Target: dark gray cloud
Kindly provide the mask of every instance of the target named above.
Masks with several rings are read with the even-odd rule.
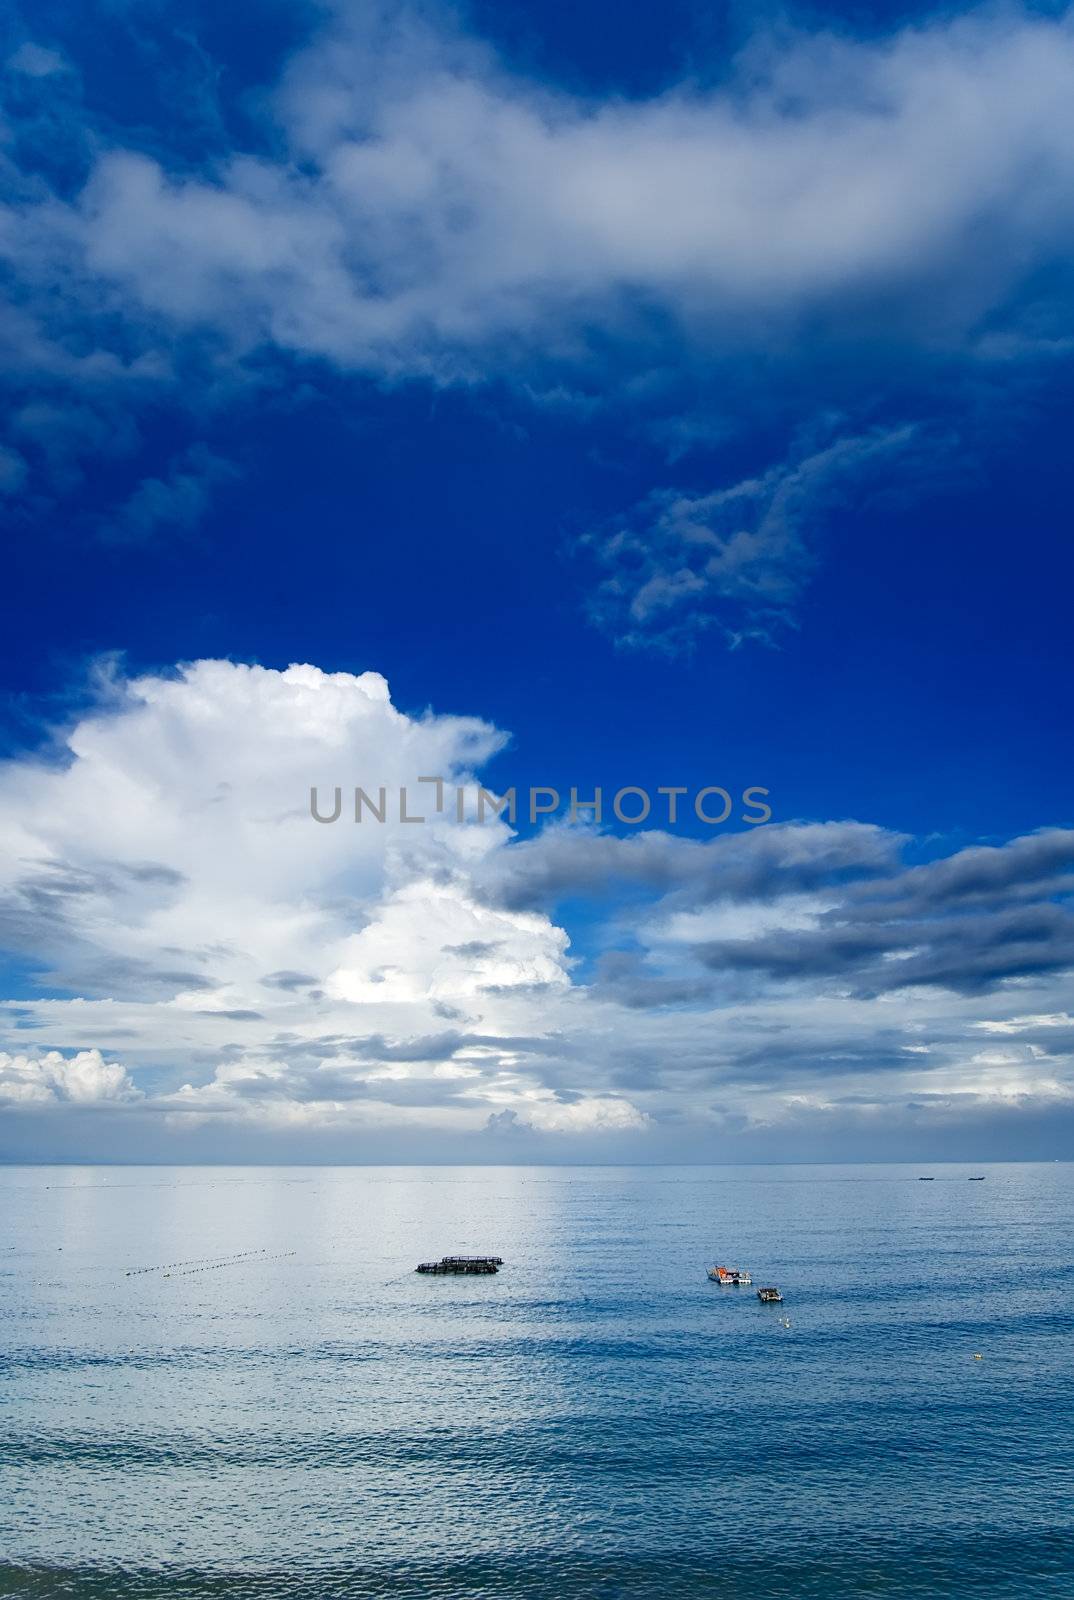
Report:
[[[116,1001],[157,1001],[171,998],[183,991],[207,993],[219,988],[216,979],[189,969],[152,967],[149,963],[118,956],[102,957],[97,950],[84,946],[75,946],[62,966],[40,970],[36,980],[42,985],[82,995],[103,996]]]
[[[559,1039],[536,1035],[487,1034],[448,1030],[437,1034],[391,1039],[379,1033],[364,1035],[328,1034],[305,1038],[293,1033],[277,1033],[267,1041],[267,1047],[275,1058],[295,1064],[348,1060],[370,1065],[413,1064],[441,1065],[452,1061],[465,1051],[481,1049],[512,1055],[533,1055],[559,1048]],[[227,1016],[228,1012],[203,1012],[202,1015]],[[479,1062],[470,1057],[467,1066],[478,1066]]]
[[[1072,887],[1067,870],[1074,861],[1074,831],[1052,830],[1012,841],[1001,848],[972,848],[945,859],[911,869],[880,885],[855,884],[834,908],[820,913],[810,928],[774,931],[755,938],[713,940],[694,947],[694,955],[713,973],[753,972],[778,980],[840,980],[861,994],[875,994],[930,984],[968,994],[986,992],[1009,981],[1057,973],[1074,966],[1074,919],[1068,898]]]
[[[869,884],[859,894],[875,902],[875,914],[882,917],[895,908],[900,915],[992,904],[1048,894],[1062,895],[1074,890],[1074,830],[1052,828],[1014,839],[1001,846],[972,846],[944,858],[906,869],[882,888]]]
[[[175,887],[182,886],[187,880],[185,874],[175,869],[159,863],[146,862],[131,864],[116,864],[117,871],[139,883],[155,883]]]
[[[27,956],[49,958],[54,952],[80,941],[68,911],[73,902],[81,902],[95,895],[105,896],[115,893],[114,879],[102,871],[92,871],[60,861],[43,861],[32,863],[31,870],[17,877],[0,896],[0,947]]]
[[[255,1010],[236,1008],[215,1010],[209,1009],[200,1009],[196,1014],[203,1017],[218,1018],[234,1021],[257,1021],[264,1020],[263,1014]]]
[[[464,1077],[441,1077],[431,1074],[409,1074],[405,1077],[368,1076],[358,1066],[349,1070],[342,1066],[324,1065],[289,1073],[284,1086],[274,1072],[250,1064],[247,1069],[229,1078],[229,1091],[241,1100],[265,1101],[278,1099],[283,1091],[288,1100],[305,1104],[371,1102],[400,1107],[432,1108],[451,1105],[461,1100],[482,1103],[486,1097],[481,1088],[481,1078],[492,1075],[480,1072]]]
[[[134,896],[141,912],[171,898],[171,891],[186,881],[183,874],[159,863],[105,861],[86,867],[58,859],[36,859],[0,895],[0,950],[10,951],[42,968],[39,981],[53,987],[118,999],[159,998],[162,990],[214,988],[214,982],[195,972],[157,969],[147,962],[116,956],[104,958],[85,930],[97,911],[91,902],[101,900],[102,914],[111,919],[121,917]],[[169,952],[187,961],[203,961],[197,953],[180,950]]]
[[[444,1033],[391,1042],[380,1033],[353,1039],[346,1048],[364,1059],[384,1063],[444,1062],[450,1060],[469,1043],[484,1042],[458,1032],[446,1031]]]
[[[534,980],[529,982],[509,984],[492,984],[479,986],[481,994],[491,997],[505,997],[509,998],[538,997],[556,989],[561,986],[550,981]]]
[[[513,909],[544,907],[583,893],[621,895],[626,891],[669,897],[669,907],[684,908],[724,900],[765,900],[896,871],[902,837],[870,824],[851,821],[814,824],[766,824],[749,833],[726,834],[705,842],[652,829],[622,838],[581,827],[554,829],[491,857],[477,883],[489,899]]]
[[[452,1059],[462,1051],[483,1048],[514,1054],[538,1051],[548,1048],[549,1039],[536,1035],[506,1035],[454,1032],[449,1031],[442,1034],[419,1037],[409,1040],[388,1042],[380,1034],[353,1040],[350,1045],[364,1058],[387,1063],[396,1062],[446,1061]]]
[[[177,969],[154,969],[130,963],[130,971],[145,978],[147,983],[176,990],[211,990],[218,986],[215,980],[187,970]]]
[[[431,1006],[436,1015],[447,1021],[454,1021],[463,1022],[468,1020],[466,1012],[459,1007],[450,1004],[442,1000],[434,1000]],[[468,1019],[472,1021],[480,1020],[479,1018]]]
[[[710,976],[658,976],[647,968],[644,957],[637,951],[610,951],[603,954],[597,964],[595,992],[601,996],[633,1009],[647,1009],[665,1006],[683,1006],[703,1003],[715,996],[716,984]]]

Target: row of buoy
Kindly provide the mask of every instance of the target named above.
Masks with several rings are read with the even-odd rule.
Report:
[[[223,1264],[258,1257],[262,1257],[266,1254],[267,1246],[259,1249],[226,1256],[202,1258],[191,1258],[175,1262],[126,1270],[125,1276],[145,1275],[156,1272],[170,1272],[180,1268],[199,1268],[210,1265]]]
[[[201,1266],[193,1266],[174,1271],[165,1271],[162,1276],[166,1277],[190,1275],[217,1270],[229,1266],[237,1265],[252,1256],[256,1258],[258,1264],[281,1260],[294,1256],[298,1253],[294,1250],[273,1255],[266,1255],[260,1252],[253,1252],[231,1259],[227,1259]]]
[[[43,1185],[45,1191],[75,1191],[85,1195],[100,1191],[106,1188],[110,1190],[144,1188],[158,1188],[169,1189],[203,1187],[234,1186],[250,1186],[258,1184],[311,1184],[314,1179],[296,1178],[284,1179],[275,1177],[266,1179],[214,1178],[210,1180],[150,1181],[132,1183],[111,1181],[104,1179],[91,1183]],[[13,1185],[9,1187],[25,1191],[40,1192],[37,1185]]]

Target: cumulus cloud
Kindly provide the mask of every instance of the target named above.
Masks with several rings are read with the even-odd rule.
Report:
[[[13,1028],[46,1029],[49,1040],[130,1039],[145,1072],[152,1106],[181,1121],[223,1115],[276,1125],[324,1125],[354,1117],[365,1127],[396,1115],[478,1130],[491,1108],[524,1102],[531,1125],[561,1131],[632,1127],[621,1106],[558,1117],[556,1095],[534,1063],[559,1049],[537,996],[569,990],[568,936],[542,912],[496,905],[478,895],[472,879],[483,858],[505,848],[509,830],[499,821],[460,824],[435,812],[435,786],[418,784],[424,775],[466,784],[504,737],[478,718],[404,715],[393,706],[382,677],[199,662],[168,676],[111,682],[106,703],[70,728],[56,749],[0,768],[0,940],[70,999],[21,1004],[9,1015]],[[347,789],[409,786],[429,797],[430,821],[417,828],[389,818],[320,826],[310,814],[310,787],[338,782]],[[96,1055],[83,1049],[69,1069],[54,1052],[19,1078],[21,1100],[34,1105],[55,1093],[74,1101]],[[99,1066],[99,1088],[117,1098],[124,1069]],[[444,1028],[444,1014],[468,1019],[467,1027]]]
[[[535,1103],[525,1114],[513,1109],[490,1114],[485,1125],[485,1133],[496,1138],[512,1138],[529,1133],[564,1133],[572,1134],[598,1132],[635,1133],[646,1129],[650,1120],[626,1099],[609,1096],[584,1099]]]
[[[503,742],[496,729],[471,718],[409,719],[395,709],[379,675],[325,674],[306,666],[277,671],[204,661],[167,678],[148,677],[117,685],[111,702],[67,732],[61,761],[31,760],[8,765],[0,805],[5,851],[3,914],[27,953],[56,967],[57,978],[88,993],[139,995],[163,987],[189,994],[190,1007],[205,1008],[207,990],[218,1007],[251,1007],[280,983],[275,974],[302,973],[316,954],[320,967],[310,978],[326,982],[339,964],[342,940],[358,937],[370,904],[384,902],[402,917],[397,890],[428,879],[433,894],[469,854],[487,849],[494,835],[438,826],[407,830],[395,824],[319,829],[309,816],[309,788],[318,782],[412,784],[420,770],[465,775]]]
[[[659,829],[622,836],[563,824],[523,840],[498,819],[459,824],[426,784],[426,824],[313,821],[308,791],[412,784],[423,775],[472,784],[505,735],[477,717],[403,714],[380,676],[201,661],[164,675],[104,679],[101,702],[42,749],[0,766],[0,942],[32,975],[24,993],[0,1005],[5,1153],[57,1148],[58,1129],[71,1127],[72,1153],[262,1152],[383,1158],[506,1152],[708,1158],[728,1140],[813,1141],[864,1128],[950,1128],[1070,1106],[1074,1032],[1064,1001],[1074,955],[1069,902],[1074,835],[1059,828],[906,866],[907,840],[865,822],[781,823],[701,840]],[[592,968],[575,957],[557,905],[585,902],[598,956]]]
[[[103,1104],[111,1105],[138,1100],[140,1096],[124,1067],[116,1062],[106,1062],[98,1049],[86,1049],[68,1057],[55,1050],[42,1055],[10,1054],[0,1050],[0,1103],[36,1107],[66,1104],[81,1107]]]

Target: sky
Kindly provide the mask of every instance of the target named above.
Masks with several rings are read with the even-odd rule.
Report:
[[[235,12],[197,2],[39,3],[10,13],[0,40],[3,626],[0,630],[0,1160],[702,1162],[1064,1158],[1074,1132],[1074,858],[1069,749],[1074,237],[1074,14],[1065,6],[721,5],[262,3]]]

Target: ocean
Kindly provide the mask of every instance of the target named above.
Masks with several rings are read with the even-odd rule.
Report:
[[[665,1600],[887,1596],[1074,1596],[1074,1164],[1070,1165],[619,1168],[0,1168],[0,1595],[87,1600],[373,1600]],[[495,1277],[418,1276],[416,1262],[454,1252],[502,1255]],[[705,1276],[712,1262],[749,1267],[755,1288],[721,1288]],[[784,1291],[782,1306],[761,1305],[754,1289],[772,1282]]]

